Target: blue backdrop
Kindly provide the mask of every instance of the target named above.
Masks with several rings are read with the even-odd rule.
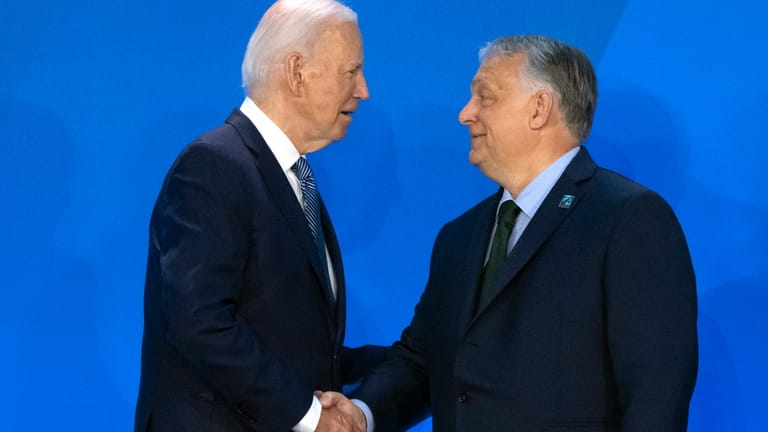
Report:
[[[496,188],[467,162],[468,132],[455,119],[469,95],[469,83],[477,67],[476,50],[485,42],[507,33],[545,33],[583,48],[597,67],[601,94],[589,148],[597,161],[659,191],[674,207],[688,237],[699,284],[700,372],[690,418],[690,431],[766,431],[768,264],[767,145],[765,133],[767,7],[756,1],[620,0],[521,2],[507,0],[353,1],[364,36],[371,100],[362,104],[347,138],[313,157],[316,175],[339,232],[349,283],[348,344],[391,343],[407,323],[425,282],[432,242],[439,227]],[[0,6],[0,177],[2,241],[0,279],[4,300],[0,317],[0,431],[97,431],[130,430],[138,382],[144,269],[149,214],[166,170],[184,144],[222,121],[242,100],[239,69],[246,42],[268,1],[223,0],[213,3],[199,0],[9,1]]]

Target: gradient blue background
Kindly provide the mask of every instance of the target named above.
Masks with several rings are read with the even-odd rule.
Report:
[[[391,343],[407,323],[425,282],[432,242],[439,227],[496,188],[467,162],[467,130],[455,120],[469,93],[469,84],[477,66],[476,51],[485,42],[505,34],[530,32],[547,34],[581,47],[592,59],[600,80],[600,99],[589,148],[597,161],[659,191],[673,205],[687,234],[699,284],[700,373],[690,417],[690,431],[766,431],[768,268],[768,224],[766,125],[768,9],[757,1],[623,0],[525,2],[509,1],[354,1],[365,40],[366,72],[372,97],[355,116],[348,138],[312,156],[317,178],[335,222],[344,254],[349,290],[348,344]],[[138,380],[148,216],[166,170],[185,143],[218,124],[241,102],[239,64],[248,38],[268,3],[259,1],[12,1],[0,5],[0,225],[2,232],[0,279],[3,295],[0,330],[0,431],[111,431],[131,429]]]

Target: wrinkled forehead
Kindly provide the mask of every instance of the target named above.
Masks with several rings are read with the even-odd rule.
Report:
[[[486,86],[502,87],[511,80],[516,80],[520,78],[525,61],[525,55],[521,53],[515,54],[498,54],[488,58],[480,65],[472,81],[471,86],[474,89],[481,86]]]
[[[317,52],[322,55],[327,51],[333,50],[349,52],[353,53],[362,51],[362,38],[360,30],[355,22],[346,21],[344,22],[331,22],[326,29],[320,34],[316,44]]]

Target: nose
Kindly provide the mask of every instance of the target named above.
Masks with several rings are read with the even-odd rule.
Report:
[[[362,69],[358,75],[357,83],[355,90],[354,97],[359,98],[357,99],[365,100],[369,99],[369,93],[366,80],[363,74]]]
[[[477,111],[476,104],[473,96],[462,109],[459,113],[458,119],[461,124],[468,125],[473,122],[476,118]]]

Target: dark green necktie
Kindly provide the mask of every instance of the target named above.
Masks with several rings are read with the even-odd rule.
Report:
[[[488,260],[483,272],[480,285],[480,291],[477,310],[481,311],[497,293],[493,288],[495,282],[507,256],[507,250],[509,239],[514,227],[516,219],[520,212],[519,207],[511,200],[506,200],[500,207],[498,213],[496,230],[494,235]]]

